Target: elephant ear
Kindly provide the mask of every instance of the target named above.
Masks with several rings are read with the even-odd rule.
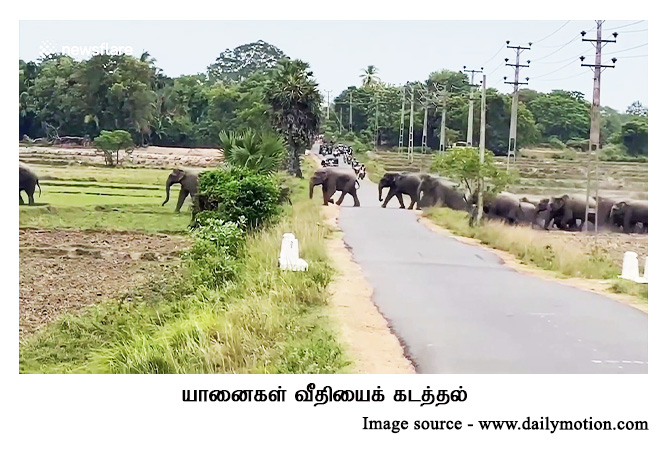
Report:
[[[172,173],[172,174],[174,181],[175,182],[179,182],[183,180],[185,176],[185,171],[181,169],[174,169]]]

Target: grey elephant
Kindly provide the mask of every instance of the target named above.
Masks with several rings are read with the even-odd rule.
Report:
[[[636,224],[641,223],[644,232],[647,233],[648,227],[648,200],[624,200],[618,202],[613,205],[609,215],[610,221],[615,225],[622,228],[624,233],[636,232]]]
[[[488,201],[484,206],[484,213],[491,219],[499,219],[511,224],[516,224],[524,220],[520,205],[521,203],[518,197],[514,194],[507,192],[502,192]]]
[[[537,221],[538,214],[537,209],[537,204],[534,203],[523,197],[519,203],[519,210],[518,219],[520,223],[524,224],[528,224],[532,227]]]
[[[389,191],[381,207],[385,208],[390,200],[396,195],[401,209],[405,208],[402,195],[408,195],[412,199],[408,209],[412,210],[416,203],[417,209],[421,209],[418,203],[418,189],[422,180],[430,175],[424,174],[396,173],[385,173],[378,183],[379,197],[379,201],[382,201],[382,193],[384,188],[388,187]]]
[[[25,203],[21,195],[22,190],[27,194],[29,205],[35,205],[34,197],[35,187],[39,188],[39,195],[41,198],[41,187],[39,184],[39,180],[35,172],[22,162],[19,162],[19,204],[24,204]]]
[[[417,190],[418,204],[419,208],[434,206],[441,206],[451,208],[455,210],[468,210],[468,203],[464,195],[456,184],[445,179],[429,175],[424,175]]]
[[[333,203],[331,198],[336,191],[341,191],[341,195],[335,204],[341,204],[346,194],[350,194],[354,200],[354,207],[359,207],[360,205],[356,190],[357,180],[356,175],[352,169],[329,167],[324,167],[315,171],[309,182],[309,198],[313,198],[314,187],[318,185],[322,185],[323,203],[327,207],[329,202]]]
[[[585,195],[579,194],[566,194],[559,197],[553,197],[548,201],[542,200],[537,208],[538,212],[546,211],[545,216],[544,229],[548,229],[553,221],[560,229],[567,230],[580,230],[585,222],[586,208],[588,209],[588,221],[593,224],[595,219],[595,211],[596,201],[590,196],[586,207]],[[577,223],[580,219],[580,224]]]
[[[180,169],[174,169],[168,177],[166,184],[166,198],[162,204],[163,207],[170,199],[170,190],[171,186],[177,183],[180,183],[181,187],[176,207],[175,212],[179,213],[182,206],[188,195],[190,195],[193,201],[198,193],[199,183],[198,173],[187,171]]]

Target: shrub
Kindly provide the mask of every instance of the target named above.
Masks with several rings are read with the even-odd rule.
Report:
[[[114,166],[120,163],[119,151],[124,150],[128,155],[133,151],[134,145],[131,136],[128,132],[121,130],[115,130],[113,131],[102,131],[99,136],[94,138],[94,144],[96,148],[104,153],[105,162],[107,166]]]
[[[280,192],[274,181],[269,177],[252,172],[246,169],[232,166],[204,172],[200,174],[200,186],[193,224],[195,228],[202,219],[209,219],[212,215],[226,222],[238,223],[243,228],[251,229],[259,227],[276,216],[279,211],[278,205]],[[215,214],[204,214],[203,218],[197,217],[197,212],[211,211]]]
[[[550,136],[548,139],[548,145],[553,148],[564,149],[566,148],[566,144],[560,140],[557,136]]]

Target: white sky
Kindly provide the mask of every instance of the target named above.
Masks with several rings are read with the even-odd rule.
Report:
[[[59,48],[63,46],[131,46],[136,57],[147,50],[168,76],[204,72],[222,50],[262,39],[280,48],[289,56],[309,62],[322,90],[332,90],[331,98],[350,85],[359,85],[361,70],[371,63],[378,67],[381,80],[398,85],[407,81],[424,80],[431,71],[442,69],[461,70],[463,66],[476,69],[484,65],[489,85],[507,93],[512,87],[503,83],[503,75],[512,80],[514,69],[504,66],[504,57],[515,62],[515,51],[506,49],[506,41],[523,46],[532,41],[532,49],[521,54],[521,63],[531,59],[530,67],[521,69],[521,81],[530,78],[528,87],[542,92],[558,89],[581,91],[590,100],[592,89],[592,69],[580,67],[579,56],[586,55],[586,63],[594,63],[593,44],[581,41],[580,30],[590,31],[585,38],[595,38],[594,20],[452,21],[310,21],[21,21],[19,29],[19,58],[26,60],[38,59],[41,45],[49,42]],[[615,69],[606,69],[602,75],[601,104],[623,112],[636,99],[648,106],[648,21],[630,20],[607,20],[603,27],[603,38],[611,38],[611,32],[618,31],[617,42],[605,45],[602,62],[608,64],[613,56],[619,58]]]

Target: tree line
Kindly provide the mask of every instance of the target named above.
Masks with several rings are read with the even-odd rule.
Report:
[[[467,75],[462,72],[443,70],[432,72],[424,82],[409,82],[403,87],[388,84],[379,80],[376,66],[368,66],[361,76],[361,85],[348,87],[332,100],[329,119],[324,123],[329,134],[349,133],[351,100],[351,125],[353,134],[369,144],[374,144],[387,148],[394,148],[399,145],[401,106],[405,102],[403,146],[407,146],[411,97],[414,92],[414,144],[417,151],[421,145],[424,128],[425,109],[428,107],[426,129],[426,150],[439,150],[442,115],[445,107],[446,145],[467,139],[468,112],[471,86]],[[544,144],[554,147],[587,150],[590,126],[590,104],[580,92],[557,90],[545,93],[522,88],[519,92],[517,135],[517,147]],[[647,110],[637,100],[623,114],[609,107],[602,107],[601,144],[609,150],[619,155],[647,155]],[[512,96],[500,93],[496,88],[486,88],[486,147],[498,155],[507,155]],[[480,121],[480,92],[477,88],[474,92],[473,144],[478,145]]]
[[[295,154],[304,150],[314,132],[321,131],[331,134],[342,132],[367,143],[390,149],[398,146],[403,88],[382,82],[374,65],[365,69],[359,86],[350,86],[333,99],[328,120],[322,117],[322,97],[307,63],[289,58],[275,46],[259,41],[226,50],[201,74],[167,77],[147,52],[140,57],[99,54],[81,62],[62,54],[48,56],[36,62],[19,61],[19,137],[86,136],[92,140],[104,131],[127,130],[136,145],[199,147],[220,147],[220,132],[276,132],[283,135],[291,153],[291,170],[297,170]],[[522,88],[519,95],[517,137],[518,147],[542,144],[586,150],[589,134],[590,106],[581,93],[559,90],[544,93]],[[420,147],[424,126],[424,112],[427,104],[427,149],[439,149],[442,108],[446,104],[446,144],[466,140],[470,83],[467,74],[448,70],[432,72],[424,82],[409,82],[405,85],[406,99],[404,144],[407,145],[411,91],[415,93],[414,144]],[[624,114],[605,106],[602,111],[601,145],[619,155],[647,155],[647,109],[636,101]],[[512,97],[489,87],[486,93],[487,109],[486,146],[496,154],[504,155],[507,149]],[[480,103],[476,90],[473,143],[479,144]],[[352,102],[352,132],[348,133],[350,98]]]
[[[261,41],[226,50],[203,73],[172,78],[165,75],[147,52],[139,58],[127,55],[96,55],[81,62],[62,54],[50,55],[36,62],[19,61],[19,136],[33,138],[67,136],[95,138],[104,132],[127,131],[136,145],[150,145],[196,147],[220,147],[220,133],[227,132],[275,133],[283,137],[289,150],[285,166],[291,173],[301,175],[298,157],[312,142],[319,129],[322,98],[307,62],[289,59],[280,49]]]

